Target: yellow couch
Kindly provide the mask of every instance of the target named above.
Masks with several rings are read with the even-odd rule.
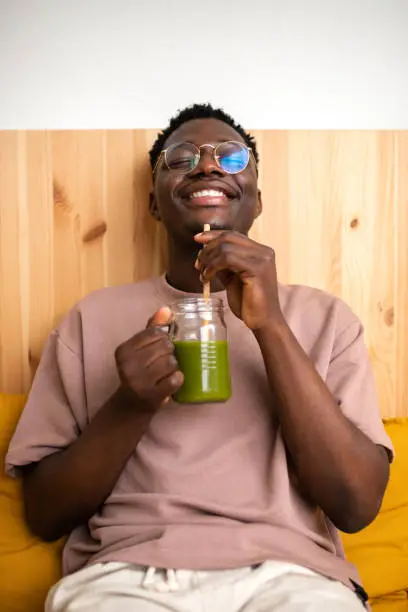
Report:
[[[58,580],[61,571],[60,564],[62,542],[48,544],[41,542],[29,533],[24,524],[21,488],[21,483],[4,475],[4,457],[11,437],[24,405],[25,397],[0,394],[0,612],[42,612],[46,594],[50,586]],[[408,419],[391,419],[385,423],[396,449],[397,457],[391,469],[391,480],[379,515],[372,525],[358,534],[344,536],[344,543],[348,559],[358,566],[374,612],[408,612],[408,489],[407,485],[408,465]]]

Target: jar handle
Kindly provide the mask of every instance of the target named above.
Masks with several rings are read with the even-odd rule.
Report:
[[[177,325],[174,319],[171,319],[168,324],[164,325],[157,325],[156,327],[169,335],[170,340],[172,340],[175,338],[177,330]]]

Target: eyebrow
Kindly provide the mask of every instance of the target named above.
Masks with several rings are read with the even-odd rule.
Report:
[[[203,143],[206,144],[214,144],[212,143],[218,144],[226,142],[238,142],[242,144],[246,144],[243,140],[242,142],[239,140],[231,138],[223,138],[225,139],[213,140],[212,142],[208,143]],[[173,143],[173,145],[168,145],[171,146],[184,143],[186,143],[191,144],[195,146],[199,146],[196,142],[187,139],[183,139]]]
[[[224,142],[228,142],[232,139],[221,139],[219,140],[214,140],[213,142],[219,143]],[[196,146],[196,142],[189,140],[183,140],[179,142],[185,142],[191,144],[195,144]]]

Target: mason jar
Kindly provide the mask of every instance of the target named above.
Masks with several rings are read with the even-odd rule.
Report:
[[[207,298],[201,297],[186,298],[170,305],[172,313],[172,321],[169,332],[175,348],[175,354],[180,368],[184,376],[184,382],[182,386],[173,397],[177,402],[194,404],[199,403],[224,402],[231,397],[231,386],[227,334],[222,299],[214,297]]]

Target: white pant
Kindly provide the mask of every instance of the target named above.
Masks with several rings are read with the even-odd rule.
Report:
[[[302,567],[282,562],[267,562],[255,567],[246,567],[234,570],[212,571],[170,570],[145,569],[125,563],[112,562],[92,565],[63,579],[52,588],[47,598],[45,612],[249,612],[346,612],[364,612],[364,607],[355,594],[341,583],[331,580]]]

